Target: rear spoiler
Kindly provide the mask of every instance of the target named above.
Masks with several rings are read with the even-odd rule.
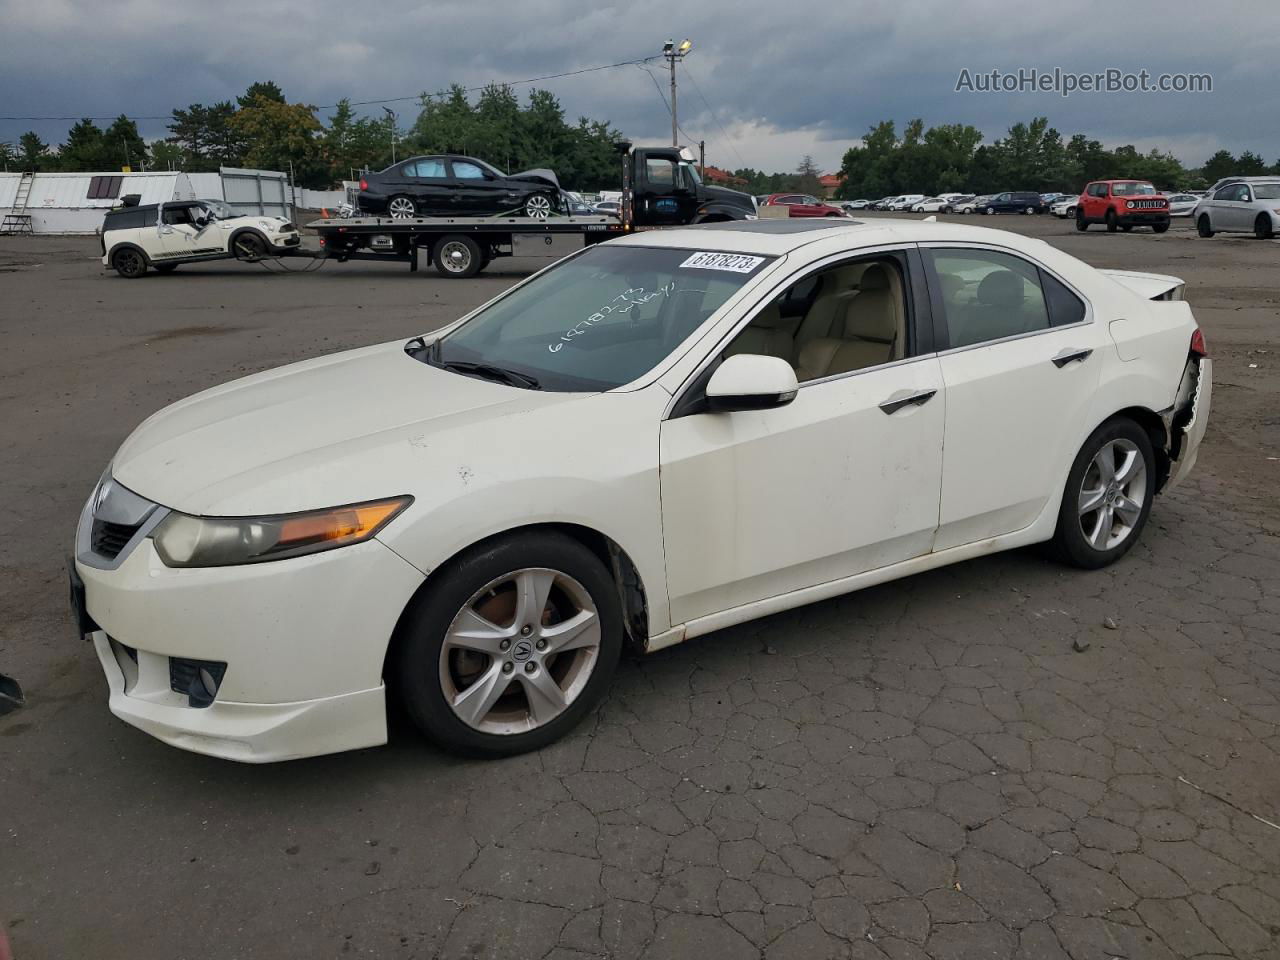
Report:
[[[1157,301],[1182,300],[1186,283],[1181,279],[1173,276],[1116,270],[1100,270],[1100,272],[1121,284],[1131,291],[1146,299]]]

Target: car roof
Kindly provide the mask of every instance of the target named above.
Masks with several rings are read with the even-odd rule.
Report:
[[[849,250],[888,244],[911,244],[931,241],[982,242],[1026,250],[1047,246],[1042,241],[1001,230],[977,226],[902,218],[862,220],[840,218],[820,219],[768,219],[732,221],[633,233],[609,242],[610,246],[621,245],[719,251],[772,256],[785,255],[813,243],[826,241]]]

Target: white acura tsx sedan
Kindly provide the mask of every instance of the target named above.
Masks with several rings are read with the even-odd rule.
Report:
[[[535,749],[563,735],[603,698],[623,648],[654,651],[720,628],[996,550],[1049,541],[1063,561],[1093,569],[1118,561],[1138,539],[1157,495],[1191,470],[1210,410],[1211,362],[1177,278],[1097,270],[1039,241],[996,230],[920,221],[754,220],[638,234],[583,249],[436,333],[293,364],[217,387],[156,412],[123,443],[85,506],[77,532],[71,594],[80,629],[93,638],[117,716],[175,746],[242,761],[274,761],[385,743],[389,691],[427,735],[453,751],[493,756]]]

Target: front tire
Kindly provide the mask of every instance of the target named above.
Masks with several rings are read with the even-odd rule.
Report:
[[[616,584],[599,559],[581,543],[556,532],[529,532],[493,541],[472,550],[440,573],[409,606],[398,629],[393,681],[409,714],[424,734],[451,752],[484,757],[507,756],[541,748],[564,736],[601,700],[610,683],[623,646],[623,617]]]
[[[138,278],[145,274],[148,265],[145,255],[138,250],[131,248],[126,248],[116,252],[112,257],[112,266],[120,276],[130,279]]]
[[[267,256],[267,246],[262,237],[254,233],[242,233],[233,239],[232,250],[237,259],[248,262],[256,262],[263,259]]]
[[[1024,210],[1024,215],[1031,215],[1035,214],[1036,210],[1034,207],[1027,206]]]
[[[1270,219],[1266,214],[1260,214],[1255,221],[1254,228],[1255,238],[1262,240],[1267,240],[1272,238],[1274,233]]]
[[[1115,562],[1131,549],[1145,525],[1155,493],[1155,459],[1150,437],[1142,427],[1128,417],[1117,417],[1104,423],[1086,440],[1069,471],[1052,546],[1064,562],[1086,569],[1097,569]]]
[[[543,193],[537,193],[528,197],[525,202],[524,209],[525,216],[534,219],[544,220],[549,218],[554,207],[551,197]]]
[[[1208,214],[1202,214],[1197,220],[1197,232],[1200,238],[1211,238],[1214,234]]]
[[[1118,231],[1119,223],[1116,215],[1113,210],[1108,210],[1105,217],[1105,223],[1107,231],[1113,233]]]
[[[1153,232],[1157,234],[1164,234],[1169,228],[1169,223],[1164,223],[1162,224],[1153,224]]]
[[[448,235],[440,240],[431,253],[438,273],[448,278],[463,279],[475,276],[484,266],[484,254],[475,240],[468,235]]]

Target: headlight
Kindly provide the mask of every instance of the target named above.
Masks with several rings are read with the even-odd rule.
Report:
[[[406,496],[308,512],[258,517],[203,518],[172,512],[157,527],[152,535],[157,553],[165,565],[171,567],[212,567],[277,560],[318,552],[365,541],[372,537],[412,502],[412,497]]]
[[[1126,204],[1126,208],[1130,209],[1134,209],[1135,205],[1134,201],[1127,201]]]

